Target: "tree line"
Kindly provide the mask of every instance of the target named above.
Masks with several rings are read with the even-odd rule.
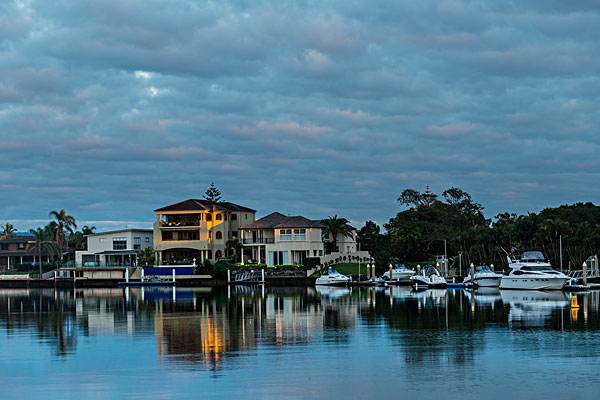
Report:
[[[46,256],[53,260],[52,265],[57,262],[61,265],[65,262],[64,258],[70,249],[75,250],[84,250],[86,246],[85,236],[94,233],[96,229],[94,226],[83,226],[81,230],[77,230],[76,218],[69,214],[63,209],[55,211],[51,211],[49,214],[50,221],[44,226],[29,230],[32,240],[29,248],[34,258],[34,263],[36,258],[40,274],[42,273],[43,263],[43,256]],[[1,238],[8,238],[16,236],[17,233],[13,225],[7,222],[2,228]]]
[[[391,261],[412,262],[432,262],[436,256],[444,254],[444,245],[447,249],[447,253],[457,269],[459,253],[461,257],[463,269],[470,264],[493,264],[499,269],[507,268],[506,253],[516,250],[540,249],[556,268],[560,266],[560,244],[562,236],[563,248],[563,266],[567,268],[580,269],[582,264],[587,258],[600,252],[600,207],[589,202],[544,209],[538,213],[518,214],[503,212],[490,219],[484,217],[482,205],[473,200],[470,194],[458,188],[452,187],[438,195],[428,189],[424,192],[406,188],[400,195],[398,201],[402,209],[383,226],[384,230],[373,221],[367,221],[360,230],[358,239],[362,250],[368,250],[379,268],[384,270]]]

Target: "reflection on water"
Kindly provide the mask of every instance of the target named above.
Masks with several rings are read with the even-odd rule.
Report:
[[[578,295],[579,309],[571,309],[571,296],[560,292],[501,291],[487,288],[475,291],[445,290],[412,291],[408,288],[338,288],[334,287],[274,288],[244,287],[184,289],[166,288],[43,290],[0,290],[0,350],[6,356],[0,363],[0,383],[25,381],[25,373],[11,367],[16,364],[28,371],[30,394],[59,399],[66,386],[54,385],[47,375],[57,372],[72,393],[90,390],[90,386],[81,385],[82,368],[103,381],[101,387],[94,386],[99,397],[123,395],[129,390],[128,382],[145,378],[150,383],[127,394],[147,398],[162,393],[168,396],[198,394],[201,382],[204,395],[231,396],[243,388],[256,396],[309,398],[363,394],[376,397],[393,395],[393,387],[379,384],[381,372],[391,370],[397,384],[406,383],[406,392],[425,397],[446,396],[468,397],[501,387],[498,382],[472,382],[481,372],[506,374],[504,367],[521,360],[521,368],[544,367],[566,368],[578,357],[595,355],[597,340],[600,336],[599,294],[595,292]],[[321,382],[325,372],[338,377],[326,392],[305,387],[307,381]],[[450,390],[427,380],[430,367],[443,372],[445,382],[453,382]],[[19,397],[18,384],[7,394]],[[36,376],[45,379],[45,384],[36,386]],[[101,374],[95,369],[106,362]],[[552,386],[561,381],[552,376]],[[187,382],[193,371],[196,380]],[[534,359],[520,359],[524,353]]]

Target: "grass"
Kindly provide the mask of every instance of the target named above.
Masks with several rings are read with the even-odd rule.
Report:
[[[359,263],[341,263],[333,266],[339,273],[346,275],[359,275]],[[367,271],[366,268],[367,263],[360,263],[360,274],[365,275]]]

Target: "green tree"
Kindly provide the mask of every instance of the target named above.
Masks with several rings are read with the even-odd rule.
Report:
[[[67,236],[74,233],[74,229],[77,228],[76,221],[74,217],[70,215],[63,209],[59,211],[51,211],[48,216],[53,219],[55,223],[54,227],[55,229],[55,233],[54,237],[60,251],[60,259],[62,263],[64,256],[64,251],[67,244],[66,240]]]
[[[30,230],[30,232],[34,238],[33,242],[31,245],[31,249],[34,254],[34,260],[36,252],[38,256],[39,265],[39,269],[40,279],[43,272],[43,263],[42,254],[45,253],[49,255],[56,253],[57,248],[56,243],[52,237],[47,230],[38,227],[38,228]]]
[[[16,231],[13,225],[7,222],[2,228],[2,236],[6,238],[14,236]]]
[[[155,263],[155,255],[153,249],[149,247],[146,248],[137,253],[137,265],[140,266],[153,266]]]
[[[240,260],[240,256],[241,252],[243,249],[242,243],[240,241],[237,236],[233,236],[232,239],[228,240],[226,243],[226,252],[228,256],[232,255],[234,260],[234,262],[238,262]]]
[[[220,190],[215,186],[214,181],[207,189],[203,197],[204,199],[205,200],[214,203],[218,203],[222,201],[222,195]]]
[[[338,250],[337,241],[340,234],[346,237],[352,237],[353,229],[349,224],[347,219],[343,218],[339,218],[335,214],[334,216],[330,216],[326,219],[321,220],[321,224],[323,225],[323,233],[324,237],[330,236],[332,247],[332,252],[337,252]]]

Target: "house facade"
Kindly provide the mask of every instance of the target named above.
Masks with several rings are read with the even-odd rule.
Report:
[[[153,227],[154,246],[159,264],[191,264],[194,260],[199,263],[209,260],[214,261],[230,255],[227,250],[227,241],[236,238],[240,238],[242,228],[255,221],[255,210],[229,202],[220,202],[216,203],[198,199],[190,199],[160,208],[155,210],[156,220]]]
[[[322,238],[322,226],[319,222],[300,216],[288,216],[275,212],[245,226],[243,230],[241,239],[243,246],[242,263],[263,263],[270,267],[281,265],[292,265],[303,264],[307,257],[320,257],[324,255],[324,244]]]
[[[79,267],[115,267],[132,266],[136,265],[137,254],[147,248],[153,248],[153,229],[124,229],[86,235],[87,246],[87,250],[75,252],[75,264]]]
[[[34,237],[30,235],[16,234],[15,235],[3,236],[0,237],[0,271],[13,270],[20,264],[34,264],[34,255],[31,248],[34,241]],[[44,253],[42,256],[45,261],[49,261],[48,255]]]

